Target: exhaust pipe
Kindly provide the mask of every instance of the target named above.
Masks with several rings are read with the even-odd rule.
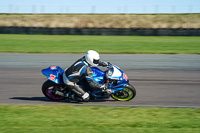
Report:
[[[63,96],[64,98],[64,93],[57,90],[56,89],[55,95]]]

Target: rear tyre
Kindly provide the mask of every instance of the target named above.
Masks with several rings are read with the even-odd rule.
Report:
[[[136,90],[133,86],[129,84],[130,85],[128,85],[122,90],[116,93],[112,94],[111,95],[112,98],[119,101],[128,101],[132,99],[136,96]]]
[[[57,84],[49,80],[48,80],[44,82],[42,86],[42,91],[45,96],[51,100],[56,101],[60,101],[66,99],[65,97],[57,95],[55,95],[55,91],[58,90],[60,90],[60,86]]]

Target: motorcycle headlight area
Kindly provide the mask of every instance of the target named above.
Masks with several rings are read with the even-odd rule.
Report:
[[[108,77],[112,76],[112,75],[114,71],[113,67],[111,67],[108,69],[107,76]]]

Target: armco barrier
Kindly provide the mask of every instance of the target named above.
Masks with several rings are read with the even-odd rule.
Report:
[[[130,35],[149,36],[200,36],[200,28],[195,29],[183,28],[63,28],[55,28],[37,27],[0,27],[0,34],[36,34],[55,35]]]

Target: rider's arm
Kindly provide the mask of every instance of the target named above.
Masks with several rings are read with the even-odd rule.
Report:
[[[101,89],[103,85],[102,85],[95,81],[93,77],[92,76],[93,71],[92,71],[90,67],[87,67],[86,70],[86,79],[89,85],[92,89]]]
[[[99,66],[105,67],[109,66],[109,62],[105,62],[99,61],[98,67]]]

